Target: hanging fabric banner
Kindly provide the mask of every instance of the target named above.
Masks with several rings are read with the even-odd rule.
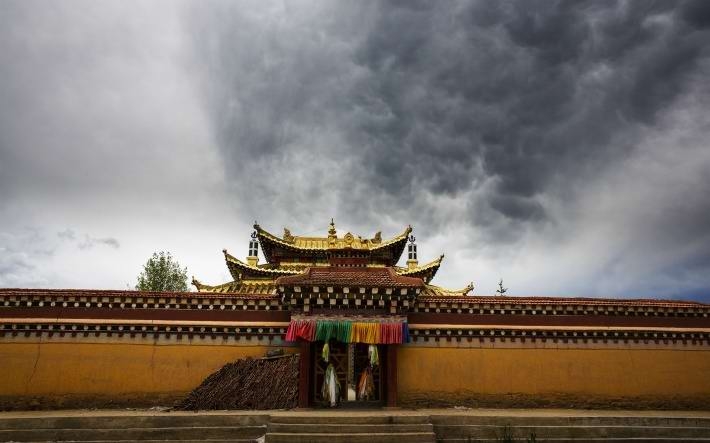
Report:
[[[388,344],[400,344],[409,342],[409,333],[406,321],[395,321],[379,320],[371,321],[343,319],[292,319],[286,334],[286,341],[296,341],[300,340],[311,341],[326,341],[333,339],[345,343]]]

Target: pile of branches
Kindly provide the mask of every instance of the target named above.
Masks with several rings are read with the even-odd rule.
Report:
[[[298,373],[299,359],[298,355],[287,355],[282,357],[258,359],[246,358],[229,363],[206,378],[203,383],[173,408],[179,410],[219,410],[242,409],[289,409],[297,406],[298,392]]]

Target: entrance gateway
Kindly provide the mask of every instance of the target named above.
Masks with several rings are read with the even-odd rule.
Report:
[[[298,343],[300,350],[299,377],[299,407],[318,407],[359,405],[392,407],[397,405],[397,354],[399,345],[409,341],[407,314],[420,294],[440,296],[465,295],[473,289],[472,284],[457,292],[429,285],[440,265],[444,255],[420,267],[417,257],[417,248],[410,225],[401,234],[384,241],[379,232],[367,240],[349,233],[339,237],[332,219],[326,237],[293,236],[287,228],[281,237],[269,233],[256,224],[249,245],[249,255],[244,263],[224,250],[225,260],[234,281],[217,286],[207,286],[193,279],[193,283],[200,292],[263,294],[280,298],[279,308],[289,311],[290,316],[285,341]],[[406,266],[396,266],[406,246],[407,250]],[[258,254],[259,244],[267,263],[260,264]]]
[[[301,342],[301,363],[299,374],[299,406],[396,406],[397,375],[396,370],[397,345],[407,341],[408,334],[406,321],[397,316],[383,317],[316,315],[304,316],[291,320],[286,340]]]

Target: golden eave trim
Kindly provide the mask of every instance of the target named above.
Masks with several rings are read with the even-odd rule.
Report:
[[[325,248],[321,247],[310,248],[297,245],[287,242],[263,229],[256,223],[254,227],[261,241],[263,239],[271,243],[274,243],[282,247],[296,251],[319,252],[325,252],[331,249],[342,249],[339,247],[334,248],[330,247]],[[362,251],[378,251],[396,244],[406,241],[412,230],[412,226],[407,226],[402,233],[388,240],[372,246],[368,248],[361,248]],[[321,238],[327,241],[327,238]]]
[[[383,242],[369,249],[371,251],[377,251],[399,243],[406,242],[409,235],[412,231],[411,225],[405,228],[405,231],[389,240]]]
[[[416,275],[424,273],[431,272],[431,276],[425,280],[425,284],[432,280],[441,264],[445,255],[443,254],[436,259],[430,262],[412,269],[401,267],[394,268],[397,274],[403,276],[407,276]]]
[[[225,259],[227,262],[246,270],[264,275],[295,275],[300,273],[301,271],[290,270],[276,269],[265,268],[257,266],[253,266],[241,261],[230,254],[224,250]]]
[[[426,301],[426,297],[430,297],[434,298],[438,297],[442,298],[449,297],[461,297],[465,296],[474,289],[474,285],[472,281],[470,284],[463,288],[455,290],[449,289],[434,285],[427,284],[425,290],[419,298],[422,301]],[[432,295],[427,294],[427,290],[435,293]]]

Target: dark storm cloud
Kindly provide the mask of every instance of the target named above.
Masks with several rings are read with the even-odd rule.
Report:
[[[590,189],[599,189],[601,177],[613,177],[621,188],[613,206],[631,223],[640,224],[631,253],[609,243],[609,253],[587,251],[618,272],[641,264],[663,269],[635,252],[663,244],[680,250],[701,238],[706,246],[707,225],[663,213],[679,195],[659,190],[647,201],[662,212],[643,223],[644,205],[623,193],[637,182],[659,187],[646,174],[619,172],[668,149],[683,148],[652,143],[657,128],[687,105],[706,111],[709,103],[688,104],[686,98],[700,92],[709,64],[708,2],[593,1],[589,2],[522,1],[437,3],[404,1],[361,5],[345,4],[270,4],[265,7],[216,3],[214,8],[192,8],[187,24],[194,36],[194,51],[204,90],[205,102],[225,164],[227,178],[241,194],[243,208],[274,225],[294,223],[313,228],[305,220],[333,215],[361,226],[393,226],[399,220],[411,221],[428,233],[456,229],[485,254],[498,244],[528,242],[554,245],[574,238],[573,230],[595,231],[610,220],[588,221],[600,215]],[[697,189],[709,185],[709,178],[686,163],[667,168],[696,181]],[[710,213],[710,201],[692,188],[693,214]],[[689,135],[697,145],[708,128],[698,123]],[[695,164],[705,165],[703,150],[687,149],[682,155],[695,156]],[[676,265],[708,254],[698,251],[673,259]],[[607,229],[623,230],[621,223]],[[678,177],[668,177],[671,186]]]
[[[464,4],[459,10],[428,3],[423,6],[406,2],[393,6],[383,5],[365,44],[357,50],[358,62],[369,70],[368,88],[360,88],[359,103],[373,102],[379,97],[391,113],[386,120],[355,122],[352,133],[362,147],[363,161],[373,165],[371,179],[384,193],[406,188],[413,178],[420,177],[434,193],[456,193],[471,187],[477,164],[483,165],[481,173],[496,181],[487,199],[490,209],[516,220],[540,219],[543,210],[536,198],[542,193],[555,192],[549,188],[554,181],[586,180],[599,168],[625,155],[632,145],[617,138],[632,134],[638,125],[653,125],[657,112],[670,105],[680,92],[687,91],[689,75],[697,71],[698,61],[707,55],[707,35],[685,24],[667,3],[659,5],[648,2],[540,2]],[[398,168],[381,161],[382,156],[406,160],[407,168]]]
[[[707,53],[703,3],[645,2],[465,2],[454,5],[428,2],[381,2],[377,8],[354,12],[326,8],[290,27],[267,23],[256,32],[249,32],[257,25],[238,7],[218,7],[198,28],[197,51],[209,67],[206,83],[212,85],[208,103],[223,153],[234,176],[248,174],[249,158],[278,158],[315,148],[324,159],[342,155],[353,160],[357,168],[336,172],[349,174],[342,181],[366,181],[365,193],[376,192],[404,205],[424,189],[438,195],[462,193],[486,180],[494,180],[476,211],[486,210],[516,221],[534,221],[546,218],[540,194],[564,192],[552,189],[554,183],[589,180],[597,171],[633,150],[634,131],[645,125],[653,125],[658,111],[670,106],[680,93],[687,91],[689,79]],[[326,127],[333,128],[347,140],[348,150],[310,146],[303,135]],[[361,26],[356,30],[344,24],[355,19]],[[250,44],[236,48],[230,43],[247,40]]]

